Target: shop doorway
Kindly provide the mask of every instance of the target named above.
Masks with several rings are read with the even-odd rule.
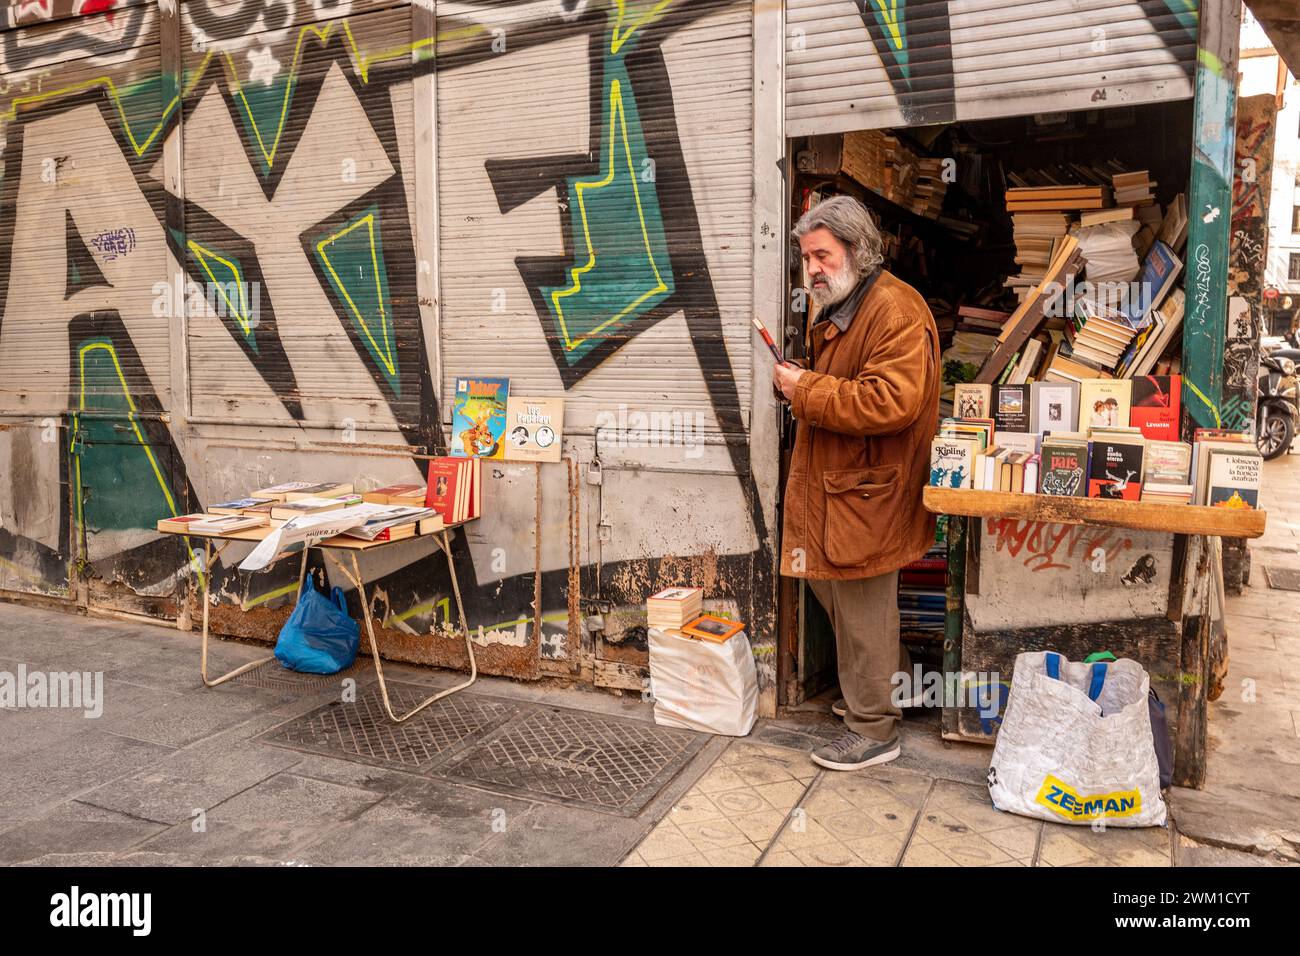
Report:
[[[1010,315],[1051,243],[1028,242],[1007,208],[1006,190],[1017,186],[1091,183],[1144,173],[1151,200],[1105,203],[1110,208],[1132,207],[1135,252],[1151,245],[1166,213],[1186,197],[1191,169],[1193,102],[1189,99],[1116,108],[1020,116],[922,127],[856,131],[798,138],[789,142],[789,222],[830,195],[849,195],[863,202],[875,217],[885,239],[885,267],[922,293],[935,317],[944,354],[940,417],[952,415],[953,384],[973,378],[982,359],[995,345],[1000,316]],[[793,706],[836,685],[834,635],[811,590],[797,581],[780,589],[782,631],[778,679],[782,705]],[[902,636],[916,662],[941,664],[946,600],[946,524],[941,520],[935,545],[922,560],[900,572],[899,599]],[[805,284],[799,256],[789,255],[786,353],[803,358],[814,313],[795,292]],[[785,462],[797,428],[785,411],[782,445]],[[1043,355],[1064,335],[1064,324],[1049,325]],[[1026,371],[1032,380],[1045,366]]]

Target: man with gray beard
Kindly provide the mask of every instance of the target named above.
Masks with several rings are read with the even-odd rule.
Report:
[[[934,541],[935,517],[922,506],[922,490],[928,480],[930,439],[936,431],[940,380],[938,331],[921,294],[882,268],[881,237],[865,207],[849,197],[833,197],[803,214],[794,229],[818,314],[810,331],[812,370],[776,364],[772,380],[789,404],[798,427],[784,497],[781,574],[804,578],[828,614],[835,632],[842,700],[833,709],[845,720],[844,734],[813,752],[813,761],[830,769],[853,770],[890,761],[900,755],[897,725],[902,713],[892,694],[895,671],[910,675],[910,661],[900,642],[897,597],[898,569],[923,555]]]

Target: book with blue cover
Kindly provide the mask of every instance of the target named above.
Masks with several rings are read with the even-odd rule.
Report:
[[[1129,296],[1122,310],[1138,331],[1142,330],[1152,322],[1147,316],[1151,308],[1160,305],[1182,268],[1182,262],[1166,244],[1157,239],[1147,253],[1136,281],[1136,294]]]
[[[509,388],[509,377],[467,375],[456,376],[450,454],[455,457],[503,458]]]

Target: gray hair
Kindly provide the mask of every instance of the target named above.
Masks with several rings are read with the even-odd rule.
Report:
[[[792,234],[796,241],[819,228],[826,228],[848,248],[851,260],[858,274],[865,275],[883,262],[881,235],[868,210],[856,199],[840,195],[824,200],[804,213],[795,224]]]

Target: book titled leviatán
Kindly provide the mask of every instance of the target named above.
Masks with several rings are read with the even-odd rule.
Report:
[[[505,377],[479,376],[458,376],[455,380],[456,387],[454,400],[450,452],[453,457],[473,457],[499,459],[504,457],[504,441],[509,392],[509,379]]]

